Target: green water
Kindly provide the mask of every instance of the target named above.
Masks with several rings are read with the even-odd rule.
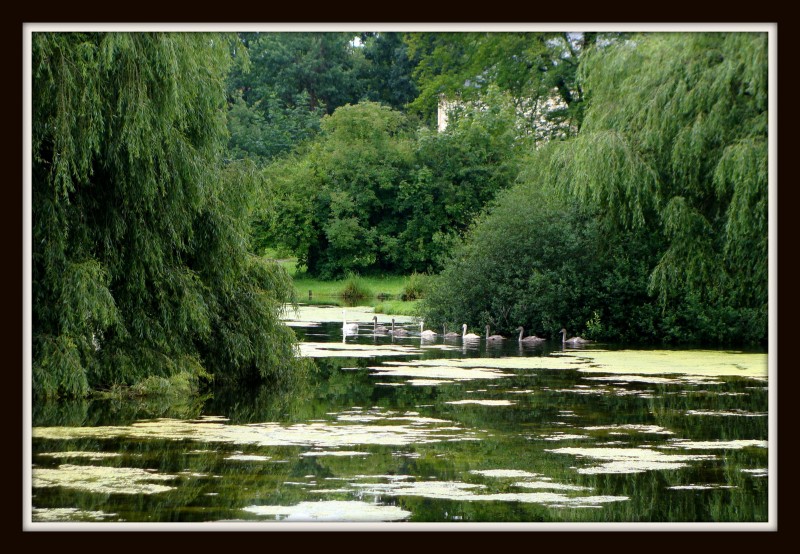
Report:
[[[371,314],[354,312],[351,317],[362,322],[358,335],[342,337],[342,322],[317,320],[292,323],[320,370],[310,386],[287,397],[265,389],[213,391],[213,395],[181,406],[103,401],[91,401],[32,407],[30,520],[33,528],[55,524],[68,529],[77,522],[113,527],[113,523],[177,523],[218,522],[233,526],[286,525],[293,521],[381,523],[392,527],[416,522],[461,523],[767,523],[770,516],[767,354],[701,350],[652,351],[619,349],[610,344],[563,350],[560,343],[521,348],[514,337],[497,346],[436,338],[373,336]]]

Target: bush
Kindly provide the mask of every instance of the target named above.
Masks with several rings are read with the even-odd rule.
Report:
[[[428,276],[424,273],[420,274],[415,271],[405,282],[401,299],[405,301],[419,300],[425,296],[429,282]]]
[[[357,273],[349,272],[345,281],[344,287],[342,290],[341,297],[349,301],[361,300],[373,296],[371,290],[366,285],[361,277]]]

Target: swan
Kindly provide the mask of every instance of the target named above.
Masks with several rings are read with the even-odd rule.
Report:
[[[486,340],[490,342],[494,342],[504,340],[506,338],[501,335],[491,335],[489,334],[490,330],[490,326],[488,325],[487,324],[485,328],[486,332]]]
[[[524,328],[520,326],[516,329],[519,331],[519,339],[518,339],[520,343],[535,343],[544,342],[546,339],[538,337],[534,335],[531,335],[523,338]]]
[[[462,339],[467,340],[478,340],[481,338],[479,335],[472,333],[467,333],[467,324],[463,324],[462,327]]]
[[[562,344],[583,344],[592,343],[593,341],[583,338],[579,336],[567,339],[566,337],[567,333],[566,329],[562,328],[561,332],[562,336]]]
[[[373,316],[373,333],[376,334],[385,334],[388,330],[388,328],[383,325],[378,325],[377,318],[377,316]]]
[[[423,330],[424,328],[424,320],[420,320],[420,334],[422,338],[434,338],[437,334],[437,333],[431,330]]]
[[[347,323],[346,318],[346,314],[345,310],[342,310],[343,322],[342,330],[344,334],[351,333],[358,333],[358,323]]]
[[[405,336],[409,333],[408,332],[407,330],[401,327],[395,328],[395,318],[392,318],[392,325],[391,329],[388,333],[394,336]]]
[[[446,324],[444,324],[443,327],[443,336],[446,338],[457,338],[461,336],[461,335],[455,332],[447,332],[446,328]]]

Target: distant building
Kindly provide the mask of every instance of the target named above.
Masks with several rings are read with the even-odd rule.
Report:
[[[568,106],[554,89],[546,100],[539,99],[529,101],[517,109],[517,114],[520,122],[519,129],[521,135],[534,135],[537,141],[545,141],[557,138],[562,138],[577,133],[575,126],[552,117],[560,111],[565,111]],[[450,113],[457,107],[462,105],[462,101],[449,99],[444,95],[440,95],[437,110],[437,128],[440,133],[446,130]],[[480,102],[473,102],[473,106],[480,106]]]

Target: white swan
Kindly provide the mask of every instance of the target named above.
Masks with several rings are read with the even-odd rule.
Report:
[[[486,340],[489,342],[495,342],[503,340],[505,340],[505,337],[501,335],[490,335],[490,326],[486,325],[485,329],[486,333]]]
[[[357,333],[359,328],[357,323],[347,323],[346,316],[346,311],[342,309],[343,323],[342,329],[344,334]]]
[[[387,333],[388,329],[388,328],[383,325],[378,325],[377,318],[377,316],[373,316],[373,333],[376,334],[383,334]]]
[[[583,344],[592,343],[593,341],[578,336],[567,339],[566,337],[567,333],[566,329],[562,328],[561,332],[562,336],[562,344]]]
[[[462,339],[467,340],[478,340],[481,338],[479,335],[472,333],[467,333],[467,324],[463,324],[462,327]]]
[[[424,328],[424,320],[420,320],[420,334],[422,338],[426,338],[430,339],[436,337],[437,333],[431,330],[423,330]]]
[[[531,335],[523,338],[524,328],[520,326],[516,329],[519,331],[519,339],[518,339],[520,343],[530,343],[528,344],[535,343],[544,342],[546,339],[538,337],[534,335]]]
[[[395,318],[392,318],[392,325],[391,329],[388,333],[394,336],[404,336],[408,335],[408,331],[405,329],[401,327],[395,328]]]

